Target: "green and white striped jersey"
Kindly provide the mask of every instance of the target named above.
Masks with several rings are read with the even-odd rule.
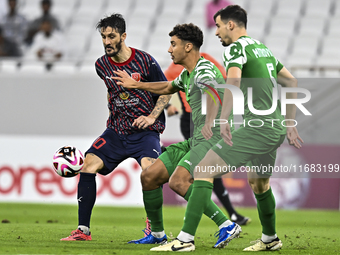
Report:
[[[244,97],[244,118],[246,121],[259,119],[264,123],[263,127],[266,128],[272,127],[273,131],[284,135],[286,131],[284,127],[281,123],[285,118],[281,114],[281,106],[279,100],[277,102],[277,107],[273,113],[266,115],[258,115],[250,111],[248,104],[248,96],[249,98],[248,88],[252,88],[252,105],[257,110],[270,110],[273,104],[273,88],[277,86],[277,74],[284,66],[275,58],[270,50],[263,44],[257,40],[247,36],[243,36],[227,47],[223,55],[223,60],[227,73],[229,68],[234,67],[239,67],[242,71],[241,87]],[[257,126],[261,126],[261,121],[255,124],[255,120],[253,124]]]
[[[194,69],[190,74],[185,68],[178,77],[172,82],[172,86],[186,93],[186,99],[190,106],[192,110],[192,119],[194,124],[194,128],[193,137],[201,137],[201,130],[205,123],[205,116],[207,115],[202,115],[202,94],[208,90],[208,85],[215,89],[216,83],[224,84],[225,82],[223,76],[219,70],[212,62],[201,57],[198,61]],[[224,89],[216,89],[222,101]],[[219,132],[219,127],[213,128],[213,132]],[[218,114],[216,117],[218,119],[220,115],[221,107],[220,108]],[[216,101],[217,104],[220,105],[220,101]]]

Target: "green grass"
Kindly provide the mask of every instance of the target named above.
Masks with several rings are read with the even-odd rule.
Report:
[[[6,220],[10,223],[0,223],[0,254],[150,254],[149,249],[155,245],[144,245],[126,244],[129,240],[143,237],[144,220],[145,214],[143,208],[109,207],[95,206],[93,211],[91,225],[92,241],[86,242],[62,242],[58,239],[68,236],[77,226],[77,206],[64,205],[0,203],[0,221]],[[340,254],[340,216],[338,211],[304,210],[293,211],[277,210],[277,231],[284,244],[283,249],[275,254]],[[243,254],[242,249],[249,246],[249,242],[260,237],[261,229],[257,215],[257,211],[253,208],[240,208],[239,212],[254,219],[251,224],[244,227],[240,238],[232,241],[226,249],[211,249],[215,242],[214,234],[218,228],[209,219],[203,217],[197,232],[195,240],[196,248],[195,254]],[[165,222],[166,234],[176,236],[181,229],[185,208],[181,207],[165,207],[163,211]]]

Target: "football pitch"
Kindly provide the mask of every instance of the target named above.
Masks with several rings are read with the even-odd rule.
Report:
[[[156,253],[148,250],[156,245],[145,245],[127,244],[128,240],[140,238],[144,235],[141,230],[145,227],[145,213],[143,208],[127,207],[111,207],[95,206],[92,215],[91,227],[92,235],[92,241],[74,242],[63,242],[58,239],[68,236],[77,226],[77,205],[31,204],[0,203],[0,218],[1,222],[0,243],[0,254],[151,254]],[[283,243],[283,249],[276,254],[340,254],[340,216],[338,211],[307,210],[277,210],[277,232]],[[224,249],[215,249],[211,248],[216,242],[214,235],[218,228],[207,217],[203,216],[196,235],[195,241],[196,249],[195,254],[243,254],[242,249],[250,245],[250,241],[260,238],[261,229],[255,208],[238,208],[241,213],[252,218],[251,224],[242,227],[243,231],[239,239],[235,239]],[[182,225],[185,208],[165,206],[163,210],[164,217],[165,231],[168,237],[176,237],[180,230]]]

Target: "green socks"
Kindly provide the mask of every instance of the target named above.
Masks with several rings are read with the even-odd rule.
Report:
[[[275,199],[272,192],[271,187],[269,190],[261,194],[255,194],[255,197],[257,201],[257,206],[258,212],[262,227],[262,233],[269,236],[274,235],[276,234],[276,230],[275,221],[276,220],[275,209],[276,206]]]
[[[145,210],[147,214],[148,218],[151,223],[151,228],[153,232],[159,232],[164,230],[163,221],[162,209],[163,201],[163,194],[162,189],[161,187],[157,188],[157,189],[149,191],[143,191],[143,198]]]
[[[210,199],[209,203],[207,207],[204,211],[203,213],[208,217],[214,221],[217,226],[219,226],[223,223],[229,219],[226,216],[219,207],[215,204],[211,198]],[[193,183],[189,188],[187,192],[184,197],[185,200],[188,201],[193,189]]]
[[[188,202],[185,214],[184,224],[182,228],[182,231],[189,234],[194,236],[195,234],[203,213],[208,207],[210,203],[212,194],[213,184],[207,181],[195,180],[192,186],[193,186],[192,191],[190,195],[184,197],[190,197]]]

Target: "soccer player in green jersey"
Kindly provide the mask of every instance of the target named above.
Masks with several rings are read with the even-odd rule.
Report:
[[[132,243],[162,243],[166,237],[164,231],[162,213],[163,198],[161,185],[169,181],[169,187],[188,201],[193,187],[192,182],[193,178],[192,171],[205,155],[208,150],[221,139],[218,127],[212,127],[213,117],[219,117],[221,109],[218,97],[223,97],[223,89],[214,89],[217,83],[225,83],[224,79],[221,73],[213,63],[200,56],[199,50],[203,42],[203,33],[198,27],[192,24],[176,25],[169,34],[171,38],[169,52],[174,63],[182,65],[184,68],[182,72],[175,80],[166,82],[154,82],[150,83],[136,82],[125,73],[119,70],[115,73],[121,77],[111,77],[120,81],[119,84],[127,88],[143,89],[158,94],[171,94],[180,90],[186,92],[186,97],[192,109],[192,115],[194,126],[193,137],[186,141],[168,146],[155,162],[141,174],[144,204],[147,215],[151,223],[151,234]],[[239,236],[241,229],[239,225],[230,221],[211,199],[211,195],[206,197],[208,206],[202,212],[214,221],[220,229],[217,243],[213,246],[220,249],[229,243],[232,239]],[[175,240],[162,246],[161,250],[180,251],[195,251],[194,236],[198,226],[187,224]],[[202,115],[202,94],[207,94],[207,115]],[[192,212],[196,212],[195,206],[189,204]],[[185,217],[196,217],[195,213],[191,215]],[[196,183],[197,188],[200,188],[200,183]],[[156,246],[153,250],[160,250]],[[231,121],[232,114],[228,117]]]
[[[195,203],[195,210],[201,214],[207,207],[212,191],[214,177],[218,177],[222,173],[213,173],[209,175],[200,170],[208,166],[221,165],[226,165],[235,169],[247,165],[249,161],[252,165],[251,169],[261,169],[261,165],[274,167],[277,149],[282,143],[286,134],[290,144],[300,149],[302,140],[299,136],[294,121],[296,109],[295,105],[287,105],[286,112],[286,120],[284,120],[279,107],[270,109],[274,102],[273,88],[276,87],[276,81],[285,87],[297,87],[297,82],[287,69],[273,56],[270,50],[258,41],[248,36],[246,31],[247,19],[247,12],[236,4],[222,9],[215,14],[216,34],[226,48],[224,54],[224,63],[227,73],[227,83],[232,89],[225,89],[220,119],[227,120],[232,109],[234,100],[244,100],[244,125],[232,133],[229,122],[224,122],[220,126],[220,132],[223,139],[210,149],[204,158],[195,168],[193,188],[188,204]],[[271,173],[263,171],[249,171],[248,176],[249,183],[256,197],[258,213],[262,227],[262,239],[244,250],[250,251],[279,250],[282,246],[282,241],[277,237],[275,225],[275,200],[269,182]],[[233,97],[231,90],[242,89],[244,97]],[[184,221],[184,229],[192,219],[186,217]],[[291,93],[287,96],[294,99],[297,94]],[[259,114],[259,110],[267,111],[266,115]],[[190,214],[191,208],[187,207],[186,216]],[[197,226],[201,217],[197,217],[196,224]],[[248,97],[253,101],[248,103]],[[287,128],[282,125],[284,121]],[[200,186],[195,186],[198,181]]]

